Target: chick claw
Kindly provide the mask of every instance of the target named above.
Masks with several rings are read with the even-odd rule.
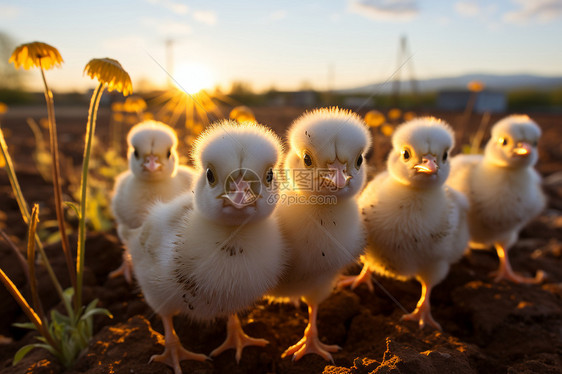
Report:
[[[545,273],[539,269],[536,274],[534,278],[528,278],[520,275],[514,272],[511,266],[505,247],[501,244],[497,243],[495,246],[500,263],[497,271],[491,273],[491,275],[495,277],[493,281],[498,282],[504,279],[511,281],[517,284],[538,284],[542,283],[545,277]]]
[[[165,364],[173,368],[175,374],[182,374],[182,370],[180,366],[180,361],[186,360],[205,361],[209,359],[206,355],[202,354],[197,354],[189,351],[184,348],[179,341],[178,342],[166,344],[165,351],[161,354],[152,356],[149,363],[153,361],[160,362]]]
[[[235,314],[234,316],[230,316],[227,325],[227,336],[224,342],[210,353],[211,357],[218,355],[229,349],[235,349],[236,351],[235,357],[238,364],[240,361],[243,349],[247,346],[260,346],[262,347],[270,343],[267,340],[259,338],[252,338],[245,334],[241,327],[240,320]]]
[[[538,284],[542,283],[545,279],[545,274],[542,270],[538,270],[535,276],[531,278],[529,277],[525,277],[514,272],[510,269],[511,270],[499,270],[495,271],[490,274],[494,278],[494,282],[499,282],[504,279],[513,282],[517,284]]]
[[[401,317],[401,320],[408,321],[417,321],[420,329],[424,328],[427,323],[432,327],[442,332],[442,328],[440,324],[433,319],[430,308],[425,304],[421,304],[423,305],[417,307],[412,313],[406,314]]]
[[[311,353],[318,354],[327,361],[334,362],[332,355],[328,352],[337,352],[342,348],[337,345],[327,345],[323,343],[319,340],[317,336],[312,337],[305,335],[299,342],[292,346],[287,349],[280,357],[284,358],[292,354],[293,354],[292,360],[296,361],[300,359],[305,355]]]
[[[367,266],[364,266],[360,274],[356,276],[341,276],[336,284],[336,288],[339,290],[348,286],[351,286],[351,289],[353,290],[358,286],[363,283],[367,286],[370,292],[374,292],[374,288],[371,277],[372,272],[368,268]]]

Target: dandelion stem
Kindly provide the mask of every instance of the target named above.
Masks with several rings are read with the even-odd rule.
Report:
[[[89,162],[92,144],[94,135],[98,109],[101,97],[105,87],[105,83],[100,83],[95,89],[91,99],[86,132],[86,139],[84,151],[80,193],[80,210],[78,234],[77,262],[76,269],[77,281],[75,303],[75,310],[78,315],[82,302],[82,295],[83,273],[85,258],[86,213],[87,197],[87,185]]]
[[[11,157],[8,151],[8,147],[3,134],[2,130],[0,128],[0,148],[3,156],[5,160],[5,166],[10,183],[24,222],[28,226],[30,219],[29,209],[26,201],[21,190],[17,177],[15,173],[15,168],[12,161]],[[37,235],[36,238],[37,246],[42,248],[42,244]]]
[[[31,293],[33,305],[41,321],[45,321],[44,316],[45,316],[39,297],[37,286],[37,281],[35,271],[35,241],[32,239],[35,234],[38,221],[39,221],[38,216],[39,208],[39,204],[34,204],[31,215],[31,219],[28,230],[28,236],[27,255],[29,275],[29,282]]]
[[[27,204],[21,190],[15,171],[12,160],[9,154],[7,145],[2,132],[0,128],[0,147],[6,163],[5,167],[10,181],[11,186],[17,201],[23,220],[28,226],[30,222],[30,216]],[[43,246],[37,234],[35,234],[35,239],[37,243],[37,247],[43,260],[43,264],[46,268],[52,282],[55,287],[57,292],[62,299],[63,293],[62,288],[56,277],[44,250]]]
[[[60,169],[58,149],[57,132],[54,110],[54,103],[52,93],[48,86],[45,76],[43,67],[41,65],[40,69],[45,89],[45,96],[48,112],[50,138],[50,142],[52,161],[53,184],[55,201],[55,210],[59,228],[62,248],[65,255],[68,270],[72,286],[76,289],[76,279],[71,252],[65,226],[63,209],[62,192],[60,180]]]
[[[480,146],[486,130],[488,124],[491,116],[489,111],[486,111],[483,115],[478,129],[473,139],[471,146],[470,153],[473,154],[478,154],[480,149]]]

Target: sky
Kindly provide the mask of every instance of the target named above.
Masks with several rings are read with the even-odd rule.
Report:
[[[454,76],[469,73],[495,73],[499,74],[526,73],[549,76],[562,76],[562,43],[558,40],[562,34],[562,0],[332,0],[316,1],[294,0],[193,0],[108,0],[12,1],[0,0],[0,32],[8,34],[16,44],[40,40],[58,48],[65,62],[61,68],[48,71],[47,78],[53,90],[68,91],[92,88],[95,84],[81,72],[91,58],[110,57],[118,60],[129,73],[136,87],[165,84],[169,73],[183,82],[211,86],[218,86],[227,92],[232,81],[244,81],[257,91],[270,89],[291,90],[309,87],[319,90],[348,88],[389,80],[398,69],[400,39],[406,37],[408,62],[399,70],[403,78],[412,75],[418,79]],[[40,77],[26,73],[28,88],[40,88]]]

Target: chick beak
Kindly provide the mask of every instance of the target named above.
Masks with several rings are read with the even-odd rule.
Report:
[[[422,162],[418,164],[417,163],[414,167],[418,173],[424,173],[430,175],[437,173],[438,169],[438,165],[437,165],[435,157],[432,155],[427,155],[423,157],[422,158]]]
[[[258,197],[253,191],[249,182],[245,180],[240,176],[235,180],[231,180],[229,184],[229,189],[226,193],[220,196],[224,199],[224,205],[231,205],[237,209],[241,209],[245,207],[250,205],[254,205]]]
[[[347,174],[347,164],[339,162],[337,159],[332,163],[327,165],[330,172],[326,175],[323,176],[323,178],[329,185],[333,186],[338,189],[344,188],[352,177]]]
[[[161,168],[162,164],[158,162],[159,160],[158,156],[151,154],[145,157],[145,163],[143,164],[144,168],[150,172],[153,172],[158,170]]]
[[[521,142],[517,144],[517,146],[513,151],[515,155],[525,157],[531,154],[532,150],[532,148],[529,144],[524,142]]]

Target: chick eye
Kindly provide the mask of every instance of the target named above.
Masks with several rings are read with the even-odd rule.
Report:
[[[266,175],[266,179],[265,177],[266,182],[268,185],[272,182],[273,178],[273,170],[271,168],[267,171]]]
[[[213,172],[209,167],[206,172],[206,177],[210,185],[215,185],[213,184],[217,181],[216,180],[215,176]]]
[[[167,158],[169,159],[171,156],[171,150],[168,150],[167,153]]]
[[[443,162],[446,162],[448,158],[448,152],[449,154],[448,150],[444,152],[443,156],[442,160],[443,158]]]
[[[408,149],[404,149],[402,152],[402,156],[405,161],[409,160],[411,156],[410,151]]]
[[[532,146],[535,147],[539,146],[538,145],[538,141],[536,140],[532,142]]]
[[[134,150],[134,157],[138,159],[139,157],[139,153],[137,149],[135,147]]]
[[[307,153],[305,153],[303,159],[305,165],[309,167],[312,166],[312,160],[311,156]]]
[[[363,158],[362,154],[360,154],[357,159],[356,163],[356,167],[359,169],[363,162]]]
[[[506,138],[501,137],[503,138],[499,138],[498,142],[503,146],[506,146],[508,143],[508,139]]]

